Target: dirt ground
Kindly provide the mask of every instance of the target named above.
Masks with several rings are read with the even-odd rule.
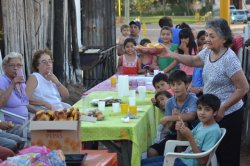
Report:
[[[241,158],[240,166],[250,166],[250,144],[249,146],[243,145],[242,144],[241,151],[241,156],[240,154]]]

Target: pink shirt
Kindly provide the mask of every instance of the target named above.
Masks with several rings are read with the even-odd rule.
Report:
[[[190,67],[185,65],[181,63],[180,64],[180,69],[185,72],[188,76],[192,76],[193,74],[194,67]],[[193,49],[192,51],[192,55],[190,56],[195,56],[195,53]],[[188,56],[190,55],[185,55]]]

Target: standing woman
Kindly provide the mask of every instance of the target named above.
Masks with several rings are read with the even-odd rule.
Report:
[[[206,48],[199,52],[197,56],[187,56],[168,51],[159,56],[166,57],[172,57],[178,61],[189,66],[203,67],[203,75],[202,73],[204,84],[203,93],[206,94],[210,93],[219,97],[222,103],[218,112],[216,118],[221,128],[226,128],[227,132],[217,150],[217,156],[220,166],[240,166],[240,151],[241,137],[243,118],[243,103],[242,99],[249,89],[249,86],[241,67],[241,63],[235,54],[230,48],[232,41],[232,35],[231,30],[226,20],[220,18],[209,20],[206,24]]]
[[[26,85],[26,91],[29,97],[29,100],[30,104],[36,107],[36,109],[52,109],[52,106],[54,107],[53,109],[61,109],[70,107],[70,105],[66,103],[62,102],[62,100],[64,100],[68,98],[69,97],[69,93],[67,89],[58,79],[53,73],[53,63],[52,54],[50,50],[46,49],[44,50],[40,50],[36,51],[33,57],[32,62],[32,69],[33,73],[32,74],[28,79]]]

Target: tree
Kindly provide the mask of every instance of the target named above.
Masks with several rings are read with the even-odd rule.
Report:
[[[141,15],[143,11],[146,11],[150,9],[155,1],[158,1],[156,0],[134,0],[131,2],[131,6],[133,6],[134,10],[138,11],[140,14]]]

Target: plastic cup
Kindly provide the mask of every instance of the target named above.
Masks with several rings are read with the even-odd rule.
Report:
[[[154,76],[158,74],[159,72],[159,70],[154,70],[153,73],[154,71]]]
[[[139,99],[141,100],[145,100],[146,94],[146,86],[138,86]]]
[[[128,104],[126,103],[122,103],[124,104],[120,104],[121,112],[122,114],[127,115],[128,113]]]
[[[136,98],[134,97],[129,97],[129,106],[135,106],[136,104]]]
[[[115,113],[120,112],[120,103],[112,103],[113,112]]]
[[[111,76],[111,87],[116,87],[117,79],[114,75],[112,78]]]
[[[98,107],[99,111],[103,112],[105,109],[105,101],[98,101]]]
[[[129,106],[129,110],[130,114],[135,115],[137,115],[137,106]]]
[[[131,97],[135,97],[136,95],[136,90],[129,90],[129,96]]]

